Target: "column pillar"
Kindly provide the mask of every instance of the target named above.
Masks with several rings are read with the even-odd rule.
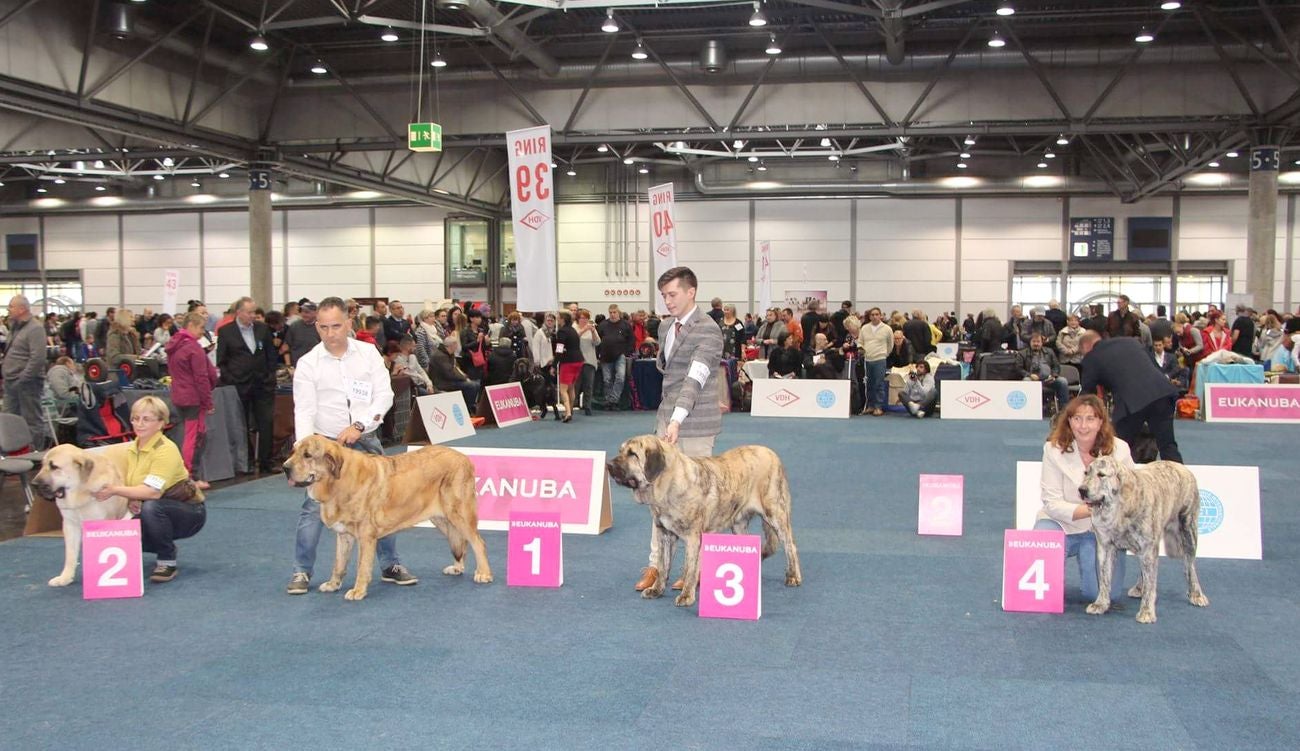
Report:
[[[1247,292],[1253,296],[1253,307],[1260,311],[1274,307],[1274,280],[1275,276],[1279,159],[1279,150],[1277,146],[1259,146],[1251,150],[1249,185],[1249,213],[1247,233]]]
[[[255,167],[249,170],[249,233],[250,295],[260,307],[270,311],[274,306],[272,279],[272,226],[271,173],[269,169]]]

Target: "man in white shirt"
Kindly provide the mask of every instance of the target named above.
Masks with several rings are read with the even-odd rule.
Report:
[[[316,325],[322,341],[299,360],[294,376],[295,440],[299,441],[313,434],[324,435],[354,449],[377,455],[383,454],[377,431],[394,400],[389,374],[382,359],[373,345],[352,339],[344,301],[337,297],[327,297],[319,303]],[[305,594],[308,589],[323,526],[318,503],[312,499],[309,491],[302,507],[297,528],[294,571],[287,589],[288,594]],[[394,535],[379,539],[377,550],[383,581],[403,585],[415,585],[419,581],[401,565],[396,552]],[[358,561],[358,567],[372,565],[372,561]]]

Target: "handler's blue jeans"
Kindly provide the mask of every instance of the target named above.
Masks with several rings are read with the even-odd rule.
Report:
[[[317,548],[324,526],[321,519],[319,503],[307,495],[301,509],[297,527],[294,573],[306,573],[310,578],[315,563]],[[396,553],[395,534],[378,539],[377,554],[383,569],[400,563]],[[383,455],[383,450],[376,431],[360,437],[350,448],[376,455]],[[372,565],[367,561],[359,561],[358,566]]]
[[[1092,531],[1066,535],[1066,558],[1077,557],[1082,596],[1089,603],[1095,601],[1099,592],[1097,546],[1095,535]],[[1116,559],[1112,571],[1111,602],[1123,602],[1126,551],[1121,549],[1116,552]],[[1058,523],[1050,519],[1040,519],[1034,526],[1034,530],[1063,531]]]

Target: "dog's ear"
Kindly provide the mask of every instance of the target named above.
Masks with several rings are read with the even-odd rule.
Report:
[[[343,462],[342,452],[334,447],[331,447],[324,452],[323,456],[327,470],[331,477],[338,479],[341,475],[341,470]]]
[[[95,460],[87,455],[82,457],[78,457],[75,461],[80,470],[82,481],[83,483],[88,481],[95,468]]]
[[[655,482],[658,476],[662,474],[666,468],[666,459],[662,448],[657,441],[646,447],[643,472],[647,481],[651,483]]]

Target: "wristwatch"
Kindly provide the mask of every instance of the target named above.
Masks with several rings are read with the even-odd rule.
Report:
[[[365,426],[361,421],[357,421],[352,423],[351,427],[355,428],[359,432],[363,434],[365,433]]]

